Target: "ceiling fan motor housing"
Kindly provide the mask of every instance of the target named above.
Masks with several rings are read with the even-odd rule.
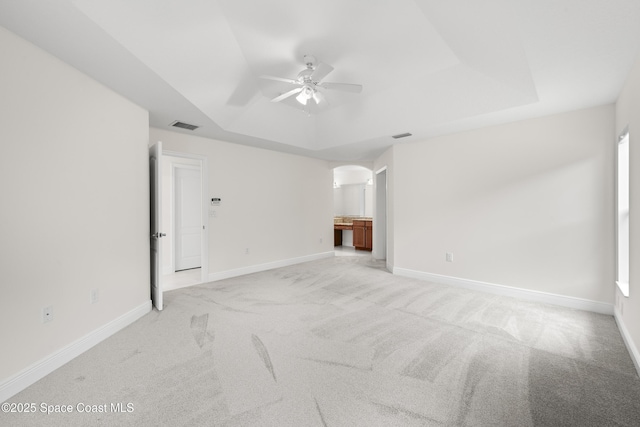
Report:
[[[304,58],[304,62],[308,68],[313,68],[316,63],[316,58],[312,55],[304,55],[303,60]]]
[[[297,79],[302,83],[310,83],[311,81],[311,74],[312,76],[314,70],[310,68],[308,68],[298,73]]]

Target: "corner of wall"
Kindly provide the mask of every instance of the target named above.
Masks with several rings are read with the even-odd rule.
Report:
[[[639,377],[640,375],[640,351],[634,342],[626,326],[625,322],[621,312],[620,312],[616,306],[614,309],[614,317],[620,331],[621,335],[636,369]]]

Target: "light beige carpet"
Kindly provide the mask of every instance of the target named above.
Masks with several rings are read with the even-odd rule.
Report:
[[[341,426],[640,426],[640,381],[612,317],[524,301],[393,276],[369,257],[337,257],[168,292],[165,311],[154,311],[9,400],[74,406],[71,414],[0,414],[0,425],[80,425]],[[106,412],[78,413],[77,407],[100,410],[105,407]]]

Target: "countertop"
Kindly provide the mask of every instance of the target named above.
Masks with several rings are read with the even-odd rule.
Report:
[[[334,226],[352,226],[353,221],[372,221],[372,218],[368,217],[335,217],[334,220]]]

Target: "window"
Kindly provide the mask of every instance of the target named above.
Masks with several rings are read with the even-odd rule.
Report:
[[[629,297],[629,189],[629,134],[627,130],[618,138],[617,161],[617,219],[616,223],[617,233],[617,248],[616,252],[617,264],[617,273],[616,282],[624,296]]]

